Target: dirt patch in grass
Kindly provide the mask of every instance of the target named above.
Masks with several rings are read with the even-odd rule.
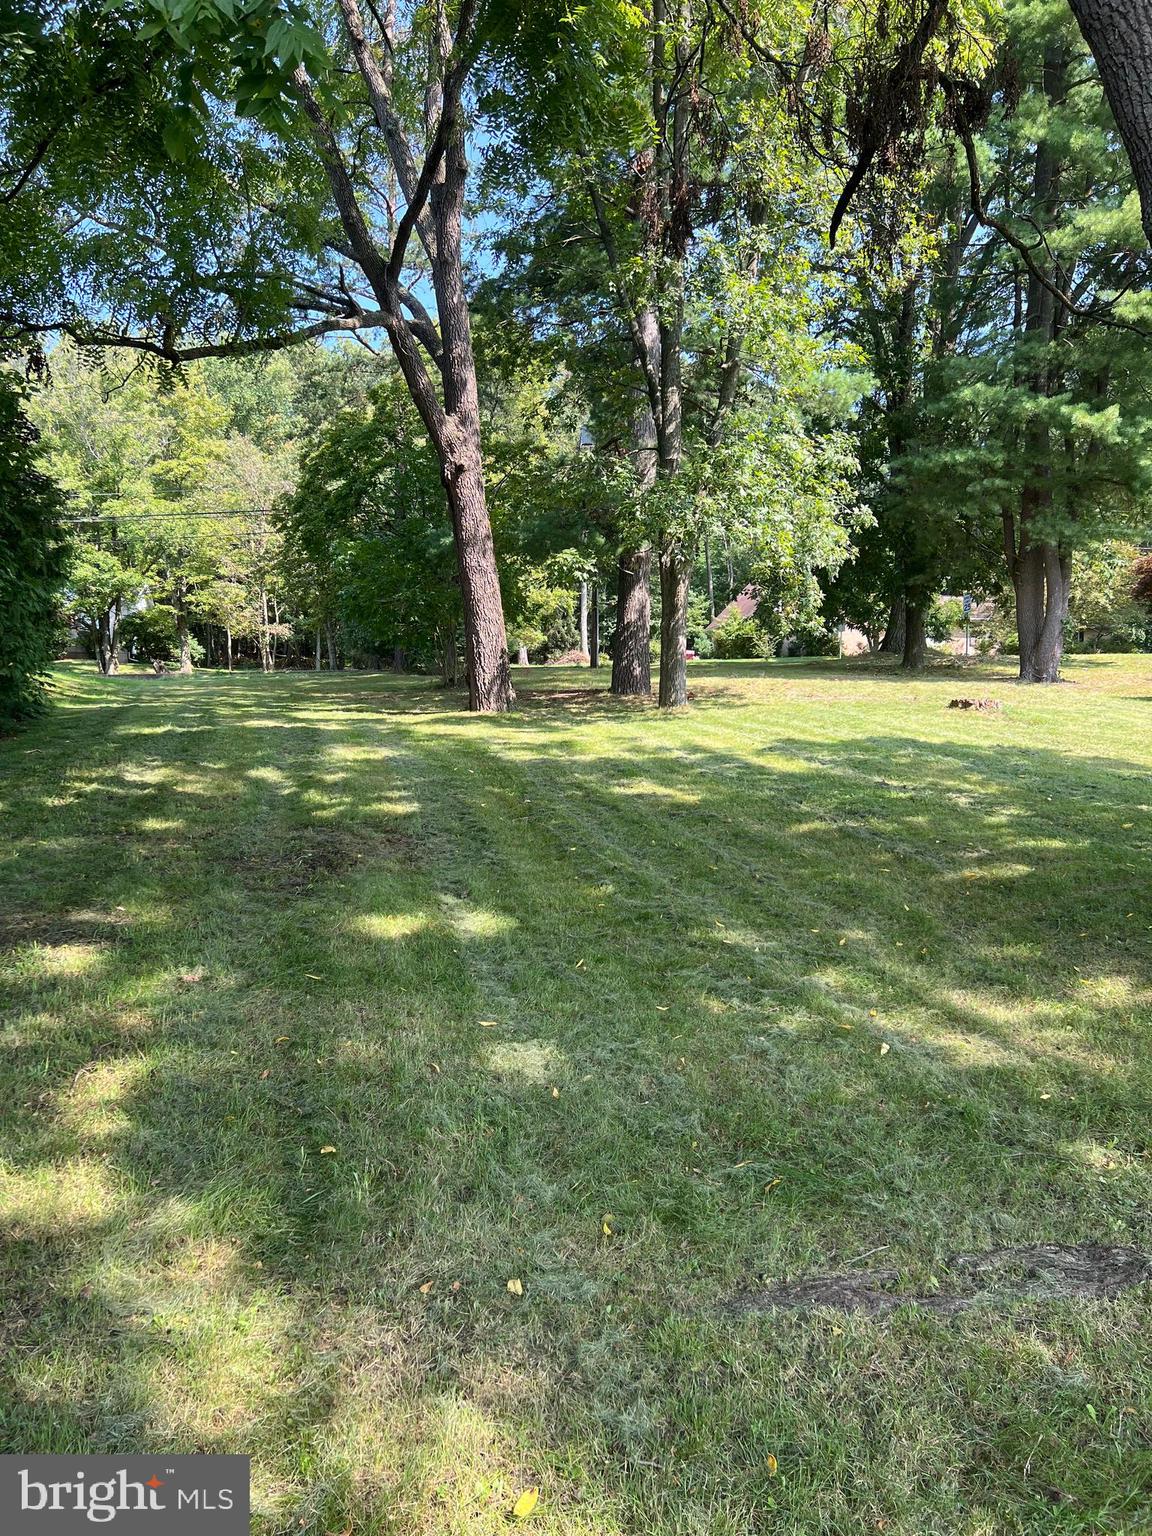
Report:
[[[967,710],[981,712],[996,712],[1002,710],[1002,705],[999,701],[989,698],[953,698],[948,705],[948,709]]]
[[[275,839],[265,839],[245,852],[233,855],[228,862],[245,885],[265,890],[300,891],[346,874],[357,868],[388,862],[410,864],[415,861],[416,841],[406,833],[373,831],[330,824],[315,824],[288,832]]]
[[[1002,1307],[1013,1302],[1075,1299],[1100,1300],[1152,1281],[1152,1258],[1136,1249],[1118,1246],[1045,1244],[957,1255],[946,1266],[946,1283],[938,1290],[923,1294],[900,1291],[901,1275],[895,1268],[819,1275],[783,1283],[764,1291],[741,1293],[730,1302],[729,1311],[757,1311],[778,1308],[807,1311],[821,1308],[880,1315],[909,1304],[948,1316],[979,1306]]]

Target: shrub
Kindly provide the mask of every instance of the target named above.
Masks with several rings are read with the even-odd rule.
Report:
[[[59,602],[67,555],[62,518],[63,498],[58,488],[36,467],[38,434],[22,410],[22,393],[15,375],[0,373],[0,615],[0,730],[38,713],[44,707],[47,687],[45,674],[57,650],[59,635]]]
[[[750,659],[763,654],[763,635],[761,629],[753,619],[734,613],[711,632],[715,656],[720,660]]]

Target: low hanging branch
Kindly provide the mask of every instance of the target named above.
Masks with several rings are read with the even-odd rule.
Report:
[[[1053,279],[1036,260],[1034,253],[1036,247],[1020,237],[1007,223],[990,212],[986,206],[970,115],[965,98],[971,87],[948,77],[941,77],[941,85],[951,106],[956,129],[964,149],[969,181],[969,194],[973,213],[982,225],[998,234],[1021,258],[1029,274],[1072,315],[1079,319],[1131,333],[1145,339],[1152,339],[1152,330],[1115,316],[1113,303],[1082,305]]]

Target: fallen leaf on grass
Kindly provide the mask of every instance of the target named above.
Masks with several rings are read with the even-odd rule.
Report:
[[[891,1048],[889,1042],[882,1042],[880,1046],[880,1055],[882,1056],[887,1054]]]
[[[435,1281],[431,1280],[420,1285],[418,1289],[421,1294],[428,1295],[433,1289]]]
[[[514,1503],[512,1513],[516,1519],[526,1519],[532,1514],[536,1507],[539,1499],[539,1491],[538,1487],[532,1487],[521,1493]]]
[[[485,1028],[491,1028],[498,1027],[497,1021],[485,1020],[480,1020],[479,1023],[480,1027]]]
[[[606,1213],[602,1218],[601,1227],[602,1236],[609,1237],[615,1235],[612,1223],[614,1218],[610,1213]]]
[[[335,1154],[337,1149],[334,1145],[325,1145],[320,1148],[320,1155]]]
[[[772,1477],[776,1476],[778,1471],[778,1461],[775,1455],[769,1454],[766,1459],[766,1464],[768,1475]]]
[[[522,1280],[516,1277],[509,1279],[506,1283],[506,1288],[508,1292],[517,1297],[523,1296],[524,1290]]]
[[[285,1043],[289,1041],[291,1037],[285,1036],[275,1037],[274,1043]]]

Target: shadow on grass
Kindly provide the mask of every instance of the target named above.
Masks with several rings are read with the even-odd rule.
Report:
[[[1125,1369],[1100,1355],[1075,1381],[1043,1375],[1025,1412],[1013,1331],[963,1324],[1010,1368],[976,1385],[967,1355],[924,1366],[942,1322],[859,1323],[846,1341],[802,1320],[733,1320],[717,1304],[744,1285],[842,1264],[877,1247],[921,1284],[947,1252],[1016,1240],[1147,1239],[1147,932],[1123,927],[1147,890],[1148,854],[1128,837],[1147,783],[1125,760],[880,733],[867,740],[734,742],[708,713],[656,747],[616,702],[534,707],[500,723],[472,721],[416,686],[396,694],[368,679],[214,680],[68,710],[0,753],[6,818],[3,996],[10,1104],[5,1137],[6,1437],[18,1449],[255,1449],[263,1529],[498,1530],[517,1487],[544,1480],[563,1532],[744,1531],[770,1507],[797,1532],[820,1504],[836,1531],[893,1516],[957,1531],[981,1497],[1004,1530],[1045,1497],[1018,1471],[1037,1413],[1075,1428],[1032,1460],[1092,1512],[1129,1501],[1096,1468],[1113,1431],[1083,1417],[1084,1379]],[[957,1471],[954,1446],[980,1441],[989,1394],[1001,1418],[993,1471]],[[784,1447],[798,1470],[783,1486],[765,1468]],[[1072,1350],[1081,1320],[1044,1322]],[[926,1444],[910,1426],[919,1415],[943,1431]]]

